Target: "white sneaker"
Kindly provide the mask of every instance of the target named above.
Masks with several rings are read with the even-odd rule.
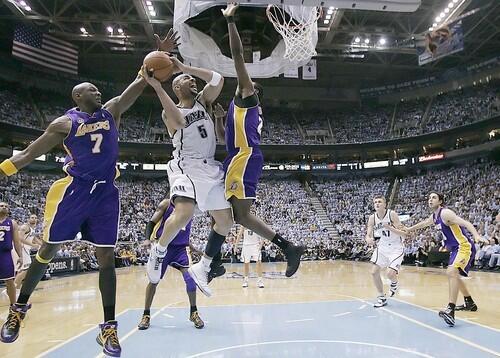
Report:
[[[245,288],[249,287],[248,286],[248,279],[246,276],[243,281],[242,287]]]
[[[147,264],[146,263],[147,275],[149,280],[152,284],[156,284],[160,281],[161,273],[161,268],[164,256],[165,256],[166,252],[163,256],[159,256],[155,246],[151,248],[150,253]]]
[[[259,288],[264,288],[264,284],[262,278],[259,278],[257,282],[258,289]]]
[[[379,308],[387,305],[387,299],[385,295],[381,295],[383,296],[378,296],[377,299],[376,304],[375,302],[373,306],[376,308]]]
[[[189,267],[188,271],[191,276],[202,293],[209,297],[212,295],[211,289],[208,286],[208,274],[210,270],[210,267],[206,268],[201,261]]]

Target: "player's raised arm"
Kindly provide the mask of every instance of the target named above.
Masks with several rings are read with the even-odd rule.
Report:
[[[244,60],[243,51],[243,46],[236,26],[234,20],[234,15],[238,7],[238,5],[234,3],[230,3],[222,12],[228,23],[228,29],[230,46],[232,58],[234,62],[238,81],[237,93],[239,93],[242,99],[253,95],[255,91],[252,80],[247,71]]]
[[[472,223],[460,217],[450,209],[443,209],[441,213],[441,217],[445,224],[449,226],[454,224],[460,226],[464,227],[472,234],[475,241],[480,242],[488,243],[488,240],[484,240],[479,234],[475,228]]]
[[[432,216],[431,216],[426,219],[408,228],[408,232],[410,232],[422,229],[433,225],[434,223]]]
[[[367,232],[365,238],[367,244],[372,245],[374,244],[374,215],[370,215],[367,225]]]
[[[211,105],[217,98],[220,94],[222,90],[224,82],[224,78],[220,74],[216,72],[201,68],[189,66],[184,64],[174,57],[170,57],[171,60],[182,73],[191,75],[199,78],[206,82],[204,89],[200,92],[199,97],[200,101],[206,106]]]
[[[397,213],[396,212],[391,210],[389,216],[390,214],[390,219],[392,223],[392,225],[385,224],[382,226],[388,230],[389,230],[394,233],[401,236],[407,236],[408,234],[408,230],[401,222]]]
[[[142,93],[146,87],[147,83],[145,79],[139,73],[136,78],[122,93],[122,94],[109,100],[109,101],[105,103],[103,107],[110,112],[115,120],[116,127],[118,128],[121,120],[121,115],[125,112],[134,104],[137,99]]]
[[[4,160],[0,165],[0,176],[9,176],[15,174],[21,169],[29,164],[38,157],[46,153],[56,146],[62,144],[65,138],[71,130],[71,121],[67,116],[62,116],[51,122],[43,134],[22,151],[8,159]]]
[[[215,119],[215,129],[217,138],[220,144],[225,144],[225,127],[224,118],[227,114],[224,110],[221,104],[218,103],[218,104],[214,106],[214,110],[213,112]]]

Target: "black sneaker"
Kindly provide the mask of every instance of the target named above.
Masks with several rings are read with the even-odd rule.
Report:
[[[204,323],[202,319],[200,317],[197,311],[191,312],[189,320],[194,323],[195,328],[200,329],[201,329],[204,327]]]
[[[226,270],[222,263],[222,261],[213,261],[210,266],[210,270],[208,274],[208,283],[209,283],[215,278],[222,276],[226,273]]]
[[[22,305],[17,303],[9,307],[9,313],[6,322],[2,325],[0,336],[0,340],[5,343],[12,343],[18,338],[22,320],[24,319],[26,314],[27,310],[31,308],[31,304]]]
[[[300,246],[290,245],[287,249],[283,250],[286,258],[287,264],[286,272],[285,273],[286,277],[290,277],[294,275],[298,269],[300,264],[300,260],[305,251],[305,247],[304,246]]]
[[[474,301],[468,302],[469,301],[465,301],[464,304],[457,306],[456,306],[455,310],[458,311],[472,311],[474,312],[478,310],[478,308]]]
[[[150,327],[150,323],[151,317],[152,316],[144,314],[142,317],[141,321],[138,326],[138,329],[141,330],[145,330],[149,328]]]
[[[455,324],[454,310],[452,308],[448,307],[445,310],[439,311],[439,315],[445,322],[449,327],[453,327]]]

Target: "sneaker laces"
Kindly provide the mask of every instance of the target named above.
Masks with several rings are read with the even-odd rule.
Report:
[[[17,311],[11,310],[9,313],[7,320],[6,325],[9,330],[11,330],[15,329],[17,324],[18,324],[22,321],[21,314],[22,316],[22,312],[21,311]]]
[[[150,316],[148,315],[143,315],[141,322],[141,324],[145,324],[148,323],[149,319],[150,321]]]
[[[195,321],[196,323],[200,323],[201,319],[199,316],[198,312],[196,311],[194,311],[191,315],[191,320]]]
[[[117,334],[117,330],[113,327],[111,326],[107,326],[109,327],[104,328],[102,332],[102,336],[105,342],[108,337],[111,341],[111,344],[114,345],[119,345],[119,342]]]

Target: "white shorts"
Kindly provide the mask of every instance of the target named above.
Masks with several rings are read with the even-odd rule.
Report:
[[[231,208],[230,204],[225,198],[224,173],[220,162],[213,160],[197,160],[196,159],[174,159],[169,161],[167,170],[170,187],[170,199],[179,196],[194,199],[199,210],[203,212],[214,210],[219,210]]]
[[[261,261],[261,254],[260,245],[243,245],[242,247],[241,260],[245,263],[251,263],[249,262],[253,260],[256,261]]]
[[[30,254],[23,248],[22,251],[23,260],[23,264],[21,267],[20,271],[27,270],[29,267],[32,261]]]
[[[402,247],[394,248],[383,246],[375,248],[370,261],[378,266],[382,268],[390,268],[398,272],[401,266],[404,256],[404,251]]]

